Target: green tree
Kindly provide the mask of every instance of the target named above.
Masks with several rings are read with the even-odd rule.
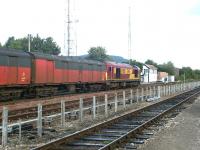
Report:
[[[175,75],[175,71],[174,73],[175,69],[174,65],[170,60],[169,62],[162,64],[158,65],[157,68],[158,66],[158,71],[161,71],[166,72],[170,75]]]
[[[158,67],[158,64],[152,60],[148,59],[149,60],[145,61],[145,64],[154,65],[152,66]]]
[[[180,79],[183,80],[184,80],[184,77],[187,81],[188,80],[194,79],[194,75],[193,70],[189,67],[182,67],[180,70]]]
[[[49,37],[43,40],[43,46],[42,46],[44,53],[48,53],[52,54],[57,55],[60,53],[60,49],[57,45],[56,42],[54,42],[52,37]]]
[[[0,42],[0,47],[1,49],[2,45]]]
[[[38,34],[36,37],[31,37],[30,41],[31,43],[31,48],[30,46],[31,51],[36,51],[50,54],[57,55],[60,53],[60,47],[54,41],[52,37],[48,37],[45,39],[40,38]],[[27,37],[16,39],[13,37],[9,37],[4,46],[4,47],[9,48],[21,50],[28,51],[28,37]]]
[[[8,48],[12,48],[13,44],[15,40],[14,36],[10,37],[9,37],[4,46],[4,47]]]
[[[103,61],[110,60],[109,56],[106,54],[106,52],[105,48],[99,46],[97,47],[91,47],[89,51],[88,52],[88,58],[94,60]]]
[[[130,65],[134,66],[135,64],[137,66],[142,70],[143,65],[144,64],[138,61],[134,60],[131,59],[130,61]],[[127,61],[126,63],[128,63]]]

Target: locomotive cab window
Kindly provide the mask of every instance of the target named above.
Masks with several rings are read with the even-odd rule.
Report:
[[[109,67],[108,70],[110,73],[112,71],[112,67]]]
[[[120,73],[121,75],[120,68],[116,68],[116,78],[119,79],[120,79]]]
[[[138,78],[138,70],[135,70],[135,77]]]

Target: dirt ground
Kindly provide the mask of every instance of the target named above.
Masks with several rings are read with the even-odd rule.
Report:
[[[166,124],[166,128],[157,133],[138,149],[141,150],[200,150],[200,97],[196,99],[194,103],[190,105],[185,109],[178,115],[174,119],[170,121]]]

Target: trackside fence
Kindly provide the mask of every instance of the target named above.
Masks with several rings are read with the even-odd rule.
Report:
[[[151,85],[144,87],[140,87],[136,89],[124,90],[123,92],[111,94],[105,94],[104,96],[98,97],[94,95],[91,99],[90,103],[86,103],[81,96],[78,102],[77,107],[70,107],[72,108],[67,107],[67,101],[61,99],[60,106],[60,113],[51,112],[51,114],[45,115],[44,112],[43,106],[40,104],[37,105],[37,117],[35,118],[23,120],[21,118],[16,122],[9,123],[8,117],[9,113],[8,107],[3,107],[2,114],[2,124],[0,127],[2,134],[2,147],[6,147],[9,141],[8,140],[10,133],[16,133],[18,136],[18,140],[21,141],[23,135],[23,131],[26,125],[35,124],[34,128],[36,133],[39,138],[41,138],[47,127],[51,127],[51,122],[57,122],[59,128],[65,129],[70,119],[77,120],[81,123],[88,120],[88,118],[95,120],[100,117],[107,118],[110,116],[125,110],[130,109],[135,105],[139,103],[146,102],[152,102],[168,96],[172,96],[176,94],[190,90],[200,86],[200,82],[187,82],[189,83],[184,83],[166,84],[157,86],[151,86]]]

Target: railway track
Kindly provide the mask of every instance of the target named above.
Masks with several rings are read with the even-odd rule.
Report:
[[[76,150],[83,149],[89,149],[93,150],[100,149],[98,150],[109,149],[113,149],[123,145],[131,139],[135,137],[134,143],[140,142],[136,139],[141,138],[139,139],[145,138],[151,133],[145,132],[144,133],[144,129],[150,125],[156,120],[160,118],[175,108],[179,106],[183,103],[198,95],[200,92],[200,87],[195,89],[187,92],[165,100],[151,105],[135,111],[130,112],[125,114],[106,121],[96,125],[74,133],[70,135],[64,137],[48,143],[40,147],[35,148],[34,150],[56,150],[67,149],[71,150],[76,149]]]
[[[23,102],[20,104],[22,108],[15,109],[9,110],[9,115],[8,120],[11,122],[21,119],[21,120],[25,119],[32,118],[36,117],[38,112],[37,111],[37,105],[29,107],[24,107],[23,105],[27,106],[26,105],[27,101],[23,101],[26,103],[24,105]],[[55,98],[60,99],[60,101],[56,100],[54,101],[53,98],[51,103],[43,104],[43,115],[47,115],[51,113],[55,113],[60,112],[61,106],[60,102],[63,99],[68,99],[64,96],[57,97]],[[117,92],[118,94],[119,92],[118,97],[122,97],[122,89],[118,89],[120,90],[106,91],[98,93],[97,99],[99,102],[104,101],[104,98],[105,94],[108,94],[108,101],[113,99],[115,95],[113,95]],[[79,106],[79,99],[74,99],[76,100],[66,100],[65,105],[66,111],[72,109],[78,108]],[[84,102],[85,106],[91,106],[92,102],[92,96],[89,96],[89,98],[84,98]],[[161,83],[156,83],[154,84],[144,84],[139,87],[140,88],[144,87],[142,88],[161,85]],[[43,97],[40,102],[37,99],[29,100],[30,102],[34,101],[39,103],[45,100]],[[130,89],[124,89],[125,92],[130,94]],[[0,112],[0,123],[2,119],[2,112]],[[79,98],[82,97],[82,93],[79,97]],[[92,93],[87,93],[91,95]],[[97,95],[97,93],[95,93],[93,94]],[[74,96],[77,96],[78,98],[78,94]],[[84,94],[83,96],[85,97]],[[17,102],[16,103],[17,105]],[[9,103],[8,104],[9,106]]]
[[[16,121],[20,119],[22,120],[24,119],[28,119],[37,117],[37,113],[38,113],[37,109],[38,109],[36,104],[35,106],[24,108],[19,109],[11,110],[9,112],[8,120],[11,122]],[[60,113],[61,108],[61,104],[60,101],[58,101],[51,104],[44,104],[43,107],[43,115],[45,116],[52,113]],[[68,111],[79,108],[79,99],[74,99],[76,100],[66,100],[65,103],[65,110]],[[116,92],[119,94],[117,94],[119,98],[122,97],[122,90],[117,90],[119,91],[115,91],[106,92],[107,95],[108,93],[108,102],[112,101],[114,99],[115,95]],[[84,105],[85,107],[93,105],[92,104],[92,96],[90,96],[85,98],[84,99]],[[98,102],[99,103],[104,102],[104,100],[105,92],[103,92],[99,94],[98,95],[96,98]],[[130,89],[123,90],[128,94],[130,94]],[[0,122],[2,119],[2,112],[0,112]],[[61,97],[60,99],[62,99]]]
[[[0,106],[8,105],[11,104],[15,104],[19,102],[35,101],[50,99],[56,98],[60,98],[64,97],[63,98],[67,96],[72,96],[88,94],[97,93],[95,92],[88,91],[88,92],[72,93],[70,93],[62,92],[56,95],[50,95],[42,97],[33,98],[29,97],[31,98],[26,98],[16,99],[4,101],[0,101]],[[150,84],[142,84],[138,86],[134,87],[136,88],[139,87],[154,86],[164,85],[164,83],[152,83]],[[115,90],[109,90],[107,91],[98,91],[98,93],[101,92],[111,92]],[[176,84],[174,83],[167,83],[170,85]],[[117,89],[120,90],[124,90],[122,89]]]

